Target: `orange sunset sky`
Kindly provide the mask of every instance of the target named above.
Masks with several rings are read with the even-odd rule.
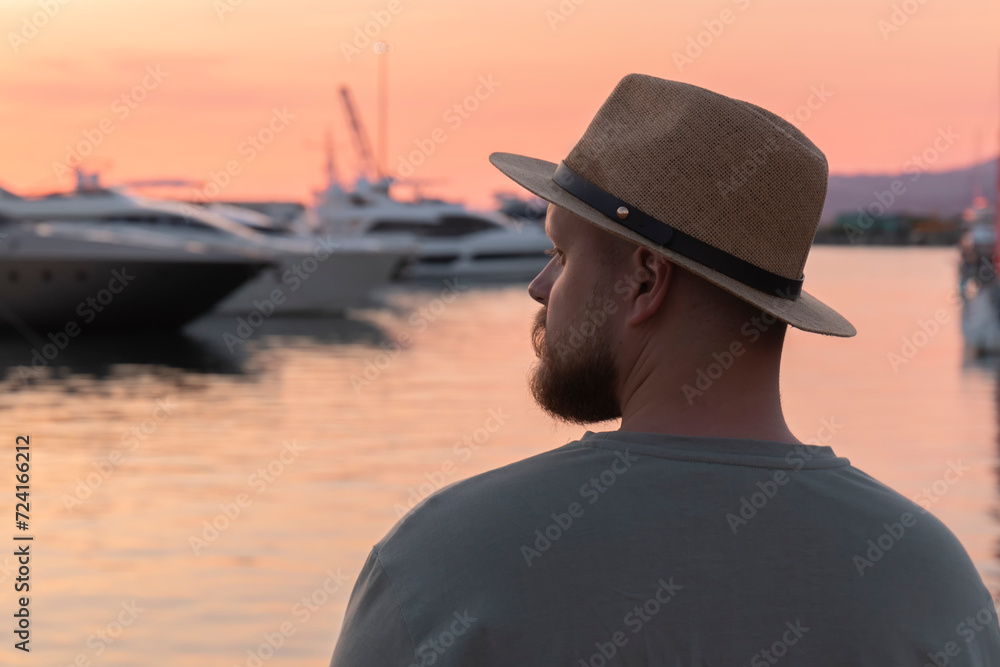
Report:
[[[995,0],[638,0],[486,1],[478,0],[0,0],[0,185],[17,192],[36,193],[71,188],[72,182],[60,168],[77,145],[93,149],[83,165],[100,170],[105,183],[144,178],[188,178],[206,182],[233,163],[237,168],[217,198],[307,200],[324,181],[323,133],[331,126],[341,175],[354,174],[357,164],[337,90],[342,83],[350,87],[373,144],[377,142],[376,102],[379,59],[388,58],[388,168],[396,173],[420,144],[435,148],[411,174],[427,181],[427,193],[490,206],[494,190],[518,191],[486,159],[491,150],[517,152],[556,161],[564,157],[621,75],[640,72],[696,84],[766,107],[792,120],[827,153],[832,173],[895,172],[913,155],[931,146],[940,130],[950,128],[959,138],[931,167],[934,171],[968,165],[997,154],[1000,3]],[[372,45],[381,39],[393,45],[389,56],[377,55]],[[245,142],[258,135],[257,148]]]

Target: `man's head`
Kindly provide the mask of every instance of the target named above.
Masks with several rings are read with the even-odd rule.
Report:
[[[621,418],[623,396],[648,373],[677,374],[677,398],[683,396],[679,385],[692,370],[692,362],[712,364],[714,353],[729,353],[734,342],[748,343],[741,355],[778,364],[786,325],[779,321],[760,325],[760,310],[643,247],[609,233],[561,207],[549,205],[545,228],[554,246],[552,260],[528,287],[530,296],[544,306],[536,313],[531,337],[538,360],[529,382],[534,399],[549,413],[563,420],[583,424]],[[750,346],[746,327],[750,327],[753,341]],[[757,364],[742,364],[747,368],[758,368]]]
[[[574,147],[559,164],[512,153],[491,153],[490,161],[513,180],[551,204],[546,226],[558,253],[531,285],[530,295],[544,306],[535,323],[534,340],[539,359],[530,388],[544,409],[568,421],[588,423],[622,417],[622,429],[709,434],[747,434],[792,441],[780,408],[779,367],[785,324],[819,334],[849,337],[857,333],[850,321],[803,290],[805,265],[824,206],[829,171],[825,155],[798,128],[766,109],[692,85],[634,73],[620,80]]]
[[[669,261],[680,277],[690,272],[776,318],[800,329],[833,336],[853,336],[857,331],[844,317],[803,290],[804,269],[824,205],[829,169],[823,152],[787,120],[760,107],[692,85],[639,74],[629,74],[619,82],[568,155],[558,164],[522,155],[494,152],[489,158],[503,173],[541,198],[584,219],[611,235],[623,238]]]

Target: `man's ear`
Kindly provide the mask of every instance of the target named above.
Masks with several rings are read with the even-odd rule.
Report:
[[[625,322],[630,326],[637,326],[654,315],[662,305],[675,273],[675,267],[671,262],[641,246],[635,251],[631,264],[635,269],[634,274],[633,289],[629,291],[628,302],[629,313]]]

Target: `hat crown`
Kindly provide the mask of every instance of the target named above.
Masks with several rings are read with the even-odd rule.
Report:
[[[587,130],[564,161],[568,167],[592,183],[651,216],[706,243],[768,271],[793,279],[801,278],[825,200],[829,168],[824,154],[793,125],[765,109],[692,85],[632,73],[621,80],[594,117]]]

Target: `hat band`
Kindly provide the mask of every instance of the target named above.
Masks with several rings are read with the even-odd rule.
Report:
[[[803,279],[792,279],[770,272],[687,234],[647,214],[588,181],[561,162],[553,175],[553,181],[566,191],[608,217],[645,238],[755,289],[791,300],[797,299],[802,290]]]

